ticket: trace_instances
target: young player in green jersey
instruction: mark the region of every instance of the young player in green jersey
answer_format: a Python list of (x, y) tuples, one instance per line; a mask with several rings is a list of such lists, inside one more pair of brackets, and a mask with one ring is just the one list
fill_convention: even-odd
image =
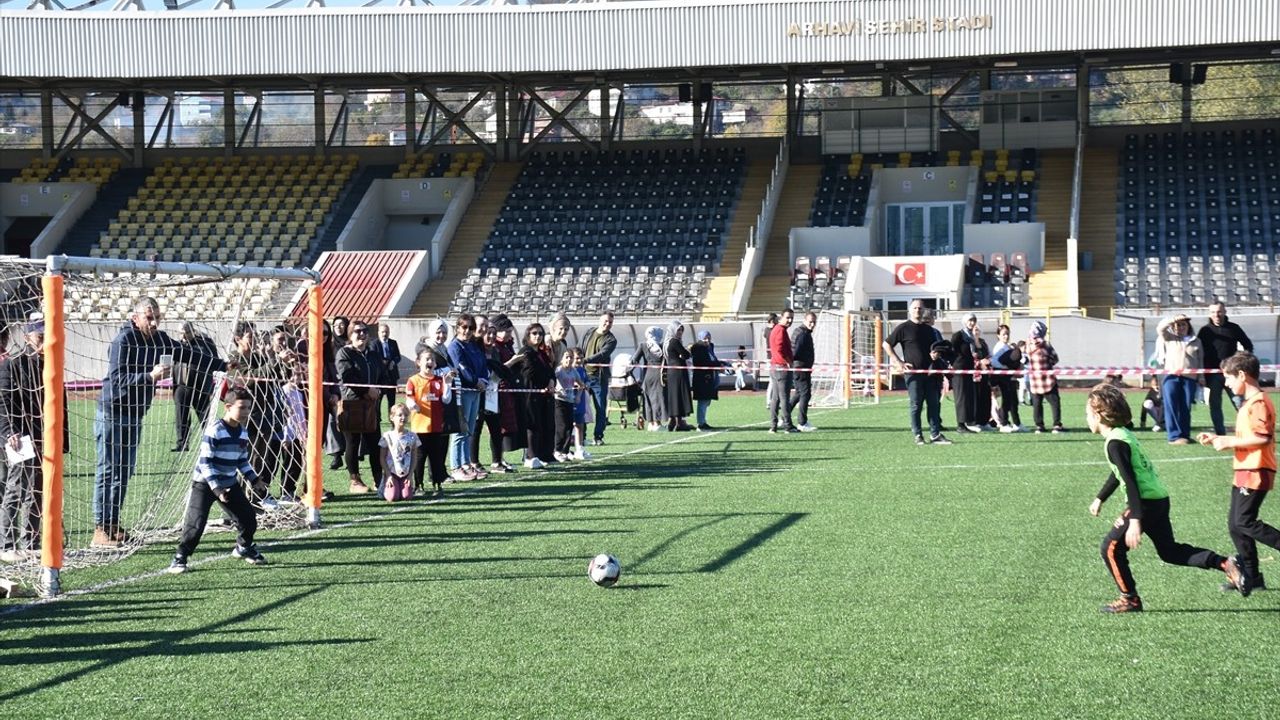
[(1131, 410), (1123, 393), (1113, 385), (1101, 384), (1092, 389), (1087, 402), (1087, 420), (1090, 431), (1105, 437), (1105, 453), (1112, 472), (1089, 508), (1090, 515), (1098, 516), (1102, 504), (1121, 485), (1128, 505), (1101, 543), (1103, 561), (1121, 593), (1120, 598), (1101, 608), (1102, 612), (1113, 613), (1143, 611), (1143, 605), (1129, 567), (1127, 552), (1138, 548), (1143, 533), (1150, 538), (1160, 558), (1166, 563), (1224, 571), (1233, 584), (1243, 581), (1237, 561), (1205, 549), (1177, 542), (1169, 519), (1169, 493), (1141, 448), (1132, 430)]

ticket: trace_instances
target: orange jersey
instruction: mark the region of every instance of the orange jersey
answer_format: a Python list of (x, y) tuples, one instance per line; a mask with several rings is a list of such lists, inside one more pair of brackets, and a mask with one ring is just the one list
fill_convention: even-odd
[(1236, 439), (1256, 436), (1266, 437), (1269, 441), (1260, 447), (1235, 449), (1233, 467), (1236, 471), (1276, 470), (1277, 462), (1274, 438), (1276, 419), (1275, 408), (1264, 392), (1258, 392), (1245, 400), (1238, 412), (1234, 432)]
[(419, 372), (408, 379), (405, 390), (412, 412), (408, 429), (416, 433), (444, 433), (444, 421), (445, 405), (442, 400), (445, 389), (444, 380), (436, 375), (426, 379)]

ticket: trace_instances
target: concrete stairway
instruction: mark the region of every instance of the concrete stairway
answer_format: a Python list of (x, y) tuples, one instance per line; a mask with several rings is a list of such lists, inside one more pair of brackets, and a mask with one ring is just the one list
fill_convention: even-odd
[(441, 267), (441, 274), (424, 288), (410, 310), (410, 317), (427, 317), (444, 316), (467, 271), (475, 265), (514, 182), (523, 167), (518, 163), (498, 163), (492, 169), (486, 182), (473, 199), (462, 222), (451, 243)]
[(1042, 152), (1036, 219), (1045, 224), (1044, 271), (1032, 273), (1029, 282), (1029, 305), (1035, 308), (1062, 307), (1069, 304), (1070, 297), (1067, 270), (1067, 241), (1069, 225), (1072, 180), (1074, 169), (1074, 152), (1070, 150), (1050, 150)]
[(746, 169), (741, 196), (733, 212), (733, 218), (727, 233), (726, 246), (722, 255), (716, 275), (710, 278), (703, 302), (703, 308), (700, 319), (704, 322), (718, 321), (727, 313), (745, 250), (749, 231), (759, 213), (773, 166), (773, 159), (763, 157), (751, 161)]
[(791, 280), (789, 236), (790, 230), (795, 227), (808, 227), (810, 223), (810, 211), (822, 171), (821, 165), (792, 165), (788, 171), (761, 267), (760, 275), (756, 277), (747, 306), (748, 313), (763, 313), (779, 311), (786, 306)]
[(1079, 251), (1092, 253), (1092, 270), (1081, 270), (1079, 284), (1080, 304), (1088, 309), (1090, 316), (1107, 317), (1114, 304), (1115, 290), (1114, 268), (1117, 240), (1117, 217), (1118, 157), (1115, 147), (1086, 148), (1084, 156), (1084, 179), (1081, 202)]

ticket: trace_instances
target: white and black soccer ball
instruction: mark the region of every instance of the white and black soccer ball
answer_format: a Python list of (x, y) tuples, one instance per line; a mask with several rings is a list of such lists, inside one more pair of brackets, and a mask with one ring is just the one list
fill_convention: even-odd
[(592, 582), (601, 587), (610, 587), (616, 584), (620, 578), (621, 570), (619, 561), (613, 556), (605, 552), (596, 556), (589, 562), (588, 575)]

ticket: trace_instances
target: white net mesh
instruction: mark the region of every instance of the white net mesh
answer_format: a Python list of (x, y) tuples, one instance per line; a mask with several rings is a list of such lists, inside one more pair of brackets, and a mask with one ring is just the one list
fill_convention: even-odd
[(876, 391), (877, 376), (876, 365), (880, 356), (880, 347), (877, 338), (877, 326), (880, 320), (875, 314), (854, 314), (850, 317), (849, 338), (849, 349), (850, 377), (849, 400), (851, 404), (874, 404), (879, 402), (879, 395)]
[(835, 311), (822, 311), (817, 314), (817, 323), (813, 332), (815, 355), (815, 363), (812, 382), (812, 397), (810, 405), (814, 407), (846, 407), (849, 399), (846, 394), (847, 386), (844, 380), (848, 359), (844, 350), (845, 342), (845, 321), (846, 313)]
[[(180, 527), (204, 428), (222, 414), (221, 392), (227, 383), (246, 386), (255, 402), (248, 423), (251, 459), (260, 482), (244, 490), (258, 510), (259, 530), (305, 525), (305, 509), (293, 499), (300, 497), (306, 430), (304, 377), (295, 347), (305, 330), (284, 311), (302, 283), (290, 281), (248, 281), (253, 269), (228, 268), (225, 277), (64, 271), (64, 376), (67, 442), (63, 459), (63, 526), (64, 569), (109, 562), (128, 555), (145, 543), (175, 540)], [(0, 518), (16, 517), (11, 526), (0, 525), (0, 534), (13, 575), (27, 575), (39, 569), (39, 502), (28, 508), (17, 503), (5, 506)], [(44, 363), (33, 333), (10, 333), (9, 386), (0, 392), (22, 407), (43, 402), (43, 377), (30, 366)], [(39, 280), (44, 268), (30, 263), (0, 262), (6, 288), (15, 288), (0, 308), (12, 326), (28, 319), (22, 330), (36, 329), (29, 321), (41, 302)], [(215, 509), (212, 530), (227, 525)], [(32, 466), (37, 486), (41, 475), (37, 458)], [(25, 339), (29, 349), (13, 355)], [(215, 320), (212, 307), (223, 308)]]

